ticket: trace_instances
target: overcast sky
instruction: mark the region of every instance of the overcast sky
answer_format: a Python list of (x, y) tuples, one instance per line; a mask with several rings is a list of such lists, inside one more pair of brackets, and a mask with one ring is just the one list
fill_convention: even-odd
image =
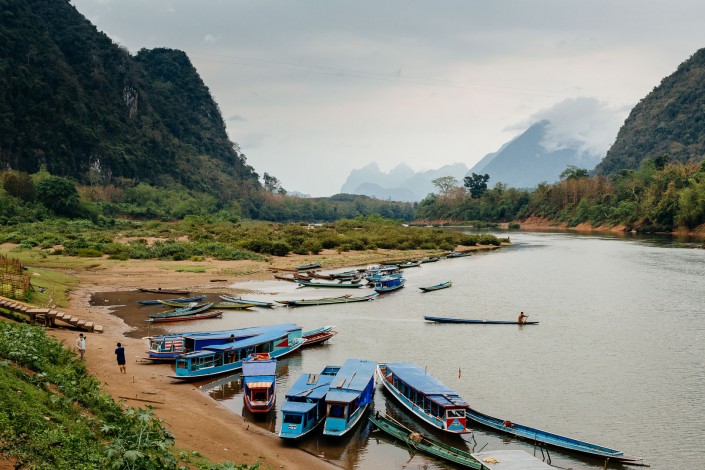
[(546, 144), (559, 146), (564, 139), (578, 139), (587, 150), (605, 152), (631, 108), (705, 43), (705, 1), (601, 0), (374, 1), (164, 0), (72, 0), (72, 4), (102, 31), (135, 54), (141, 48), (167, 47), (186, 51), (220, 107), (229, 133), (258, 172), (276, 175), (286, 189), (322, 196), (337, 193), (351, 170), (376, 161), (384, 171), (404, 162), (416, 170), (435, 168), (460, 161), (469, 167), (543, 117), (555, 121), (555, 138)]

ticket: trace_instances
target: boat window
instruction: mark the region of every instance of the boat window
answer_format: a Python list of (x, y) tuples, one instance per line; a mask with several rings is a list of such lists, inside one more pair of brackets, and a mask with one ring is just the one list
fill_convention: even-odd
[(344, 418), (345, 416), (346, 405), (336, 404), (330, 404), (328, 410), (328, 416), (334, 418)]
[(176, 368), (181, 369), (187, 369), (188, 367), (188, 361), (182, 360), (180, 360), (176, 362)]
[(447, 417), (448, 419), (459, 418), (464, 418), (465, 416), (465, 410), (461, 409), (457, 409), (455, 410), (447, 410)]
[(301, 424), (303, 420), (301, 415), (287, 414), (285, 414), (283, 420), (284, 424)]

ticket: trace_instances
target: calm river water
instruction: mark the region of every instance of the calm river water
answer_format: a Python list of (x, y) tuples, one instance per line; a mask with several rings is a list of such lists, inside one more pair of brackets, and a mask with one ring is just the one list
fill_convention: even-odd
[[(317, 373), (327, 364), (341, 364), (346, 358), (416, 362), (457, 392), (474, 408), (497, 417), (639, 455), (654, 469), (705, 469), (705, 250), (699, 248), (701, 242), (675, 241), (669, 238), (615, 238), (565, 233), (510, 233), (513, 247), (464, 258), (442, 261), (406, 271), (407, 287), (371, 302), (290, 309), (282, 307), (252, 312), (226, 312), (223, 318), (172, 327), (169, 331), (210, 330), (294, 321), (307, 329), (334, 324), (339, 333), (327, 344), (307, 349), (279, 362), (277, 385), (280, 394), (277, 411), (266, 420), (256, 420), (244, 412), (245, 418), (275, 432), (280, 429), (283, 394), (301, 373)], [(449, 468), (446, 464), (422, 455), (415, 455), (366, 424), (342, 440), (325, 439), (319, 434), (300, 443), (301, 448), (351, 469)], [(316, 292), (281, 281), (236, 284), (259, 292), (248, 297), (273, 300), (353, 293), (360, 296), (369, 290)], [(474, 425), (474, 437), (453, 438), (450, 443), (472, 450), (521, 449), (541, 457), (534, 447)], [(242, 395), (237, 375), (204, 384), (200, 388), (239, 414), (243, 414)], [(485, 319), (514, 320), (521, 309), (539, 326), (429, 324), (422, 319), (424, 315)], [(552, 464), (561, 468), (602, 469), (602, 462), (551, 450)], [(409, 425), (434, 434), (404, 414), (378, 386), (373, 407), (395, 413)], [(424, 294), (417, 288), (452, 279), (452, 288)]]

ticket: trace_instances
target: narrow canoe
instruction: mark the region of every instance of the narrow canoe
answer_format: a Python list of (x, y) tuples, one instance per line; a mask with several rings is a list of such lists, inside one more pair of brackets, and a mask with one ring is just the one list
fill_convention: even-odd
[(446, 258), (457, 258), (466, 257), (471, 255), (470, 253), (458, 252), (451, 252), (446, 255)]
[[(319, 304), (315, 302), (325, 303), (326, 302), (333, 302), (337, 300), (342, 299), (348, 298), (352, 296), (352, 294), (345, 294), (345, 295), (334, 297), (329, 297), (314, 299), (300, 299), (301, 302), (313, 302), (317, 305)], [(299, 300), (275, 300), (275, 302), (284, 305), (289, 305), (294, 302), (299, 302)]]
[(153, 314), (150, 314), (149, 317), (153, 319), (160, 318), (172, 318), (184, 316), (194, 315), (205, 311), (213, 307), (213, 303), (209, 303), (198, 306), (198, 305), (188, 308), (176, 309), (171, 311)]
[(315, 262), (313, 263), (298, 266), (294, 267), (299, 271), (313, 269), (322, 267), (320, 262)]
[(182, 304), (193, 302), (196, 302), (202, 300), (207, 296), (201, 295), (196, 297), (184, 298), (170, 299), (165, 301), (161, 300), (141, 300), (137, 302), (143, 305), (156, 305), (163, 304), (167, 302)]
[(315, 329), (302, 332), (302, 338), (306, 341), (302, 347), (306, 347), (314, 345), (323, 343), (337, 334), (337, 332), (333, 330), (334, 326), (326, 326)]
[(464, 467), (479, 470), (486, 470), (488, 469), (475, 459), (470, 453), (448, 445), (417, 432), (412, 431), (385, 414), (378, 413), (368, 418), (377, 428), (391, 436), (403, 442), (408, 446), (419, 451), (423, 452)]
[(497, 418), (485, 414), (468, 407), (466, 411), (466, 416), (471, 420), (500, 432), (524, 439), (534, 443), (538, 442), (552, 446), (598, 457), (606, 458), (613, 462), (632, 463), (636, 464), (642, 461), (640, 457), (627, 456), (621, 451), (590, 443), (544, 431)]
[(151, 318), (147, 320), (147, 322), (158, 323), (172, 322), (183, 321), (188, 321), (206, 319), (212, 318), (221, 317), (223, 312), (221, 311), (208, 311), (210, 312), (205, 312), (188, 315), (185, 316), (171, 317)]
[(254, 300), (248, 300), (233, 296), (229, 295), (220, 295), (220, 298), (227, 302), (243, 304), (248, 304), (251, 306), (265, 307), (270, 308), (275, 306), (275, 304), (271, 302)]
[(423, 258), (421, 259), (421, 263), (427, 263), (436, 262), (440, 260), (440, 258), (438, 257), (426, 257), (428, 258)]
[(428, 292), (442, 289), (451, 287), (452, 283), (452, 281), (446, 281), (433, 286), (425, 287), (420, 287), (420, 289), (424, 292)]
[(373, 300), (375, 298), (379, 295), (376, 291), (374, 293), (364, 296), (355, 297), (347, 296), (336, 298), (321, 299), (301, 300), (295, 300), (287, 301), (286, 305), (290, 307), (312, 306), (319, 305), (329, 305), (336, 304), (360, 302)]
[(310, 287), (333, 288), (358, 288), (364, 285), (361, 283), (335, 283), (315, 282), (300, 280), (295, 281), (303, 287)]
[(221, 302), (216, 304), (211, 308), (218, 309), (248, 309), (255, 306), (254, 304), (250, 304), (231, 302)]
[(438, 323), (453, 323), (476, 324), (498, 324), (521, 325), (536, 325), (540, 323), (537, 321), (528, 321), (524, 323), (520, 323), (516, 321), (483, 320), (462, 319), (458, 318), (435, 317), (431, 316), (424, 316), (425, 320)]

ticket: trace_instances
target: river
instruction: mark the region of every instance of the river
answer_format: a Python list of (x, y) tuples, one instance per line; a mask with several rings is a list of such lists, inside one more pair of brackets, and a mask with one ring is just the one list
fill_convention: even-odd
[[(277, 384), (280, 395), (276, 414), (255, 423), (276, 432), (282, 424), (279, 408), (286, 388), (302, 373), (318, 373), (324, 365), (341, 364), (346, 358), (416, 362), (458, 393), (475, 409), (500, 418), (617, 449), (642, 457), (653, 469), (705, 469), (705, 253), (698, 242), (668, 238), (623, 238), (555, 233), (510, 232), (512, 247), (459, 259), (443, 260), (405, 271), (406, 288), (371, 302), (290, 309), (281, 307), (253, 312), (227, 312), (223, 319), (168, 328), (172, 331), (208, 330), (295, 321), (306, 329), (335, 324), (338, 334), (326, 344), (301, 351), (279, 363)], [(342, 440), (325, 439), (319, 435), (299, 443), (302, 448), (354, 470), (410, 468), (450, 468), (444, 463), (422, 455), (414, 455), (366, 424)], [(471, 450), (522, 449), (541, 458), (541, 450), (473, 424), (474, 434), (448, 441)], [(259, 292), (248, 297), (269, 300), (348, 293), (339, 290), (316, 293), (282, 281), (236, 284)], [(502, 320), (514, 320), (521, 309), (541, 324), (536, 326), (492, 325), (446, 325), (424, 322), (423, 315)], [(201, 385), (202, 389), (239, 414), (243, 414), (242, 394), (236, 376)], [(552, 464), (560, 468), (602, 469), (603, 462), (551, 449)], [(378, 384), (373, 407), (404, 416)], [(452, 288), (424, 294), (417, 288), (452, 279)], [(409, 418), (404, 422), (425, 432), (432, 433)], [(354, 296), (369, 292), (360, 288)]]

